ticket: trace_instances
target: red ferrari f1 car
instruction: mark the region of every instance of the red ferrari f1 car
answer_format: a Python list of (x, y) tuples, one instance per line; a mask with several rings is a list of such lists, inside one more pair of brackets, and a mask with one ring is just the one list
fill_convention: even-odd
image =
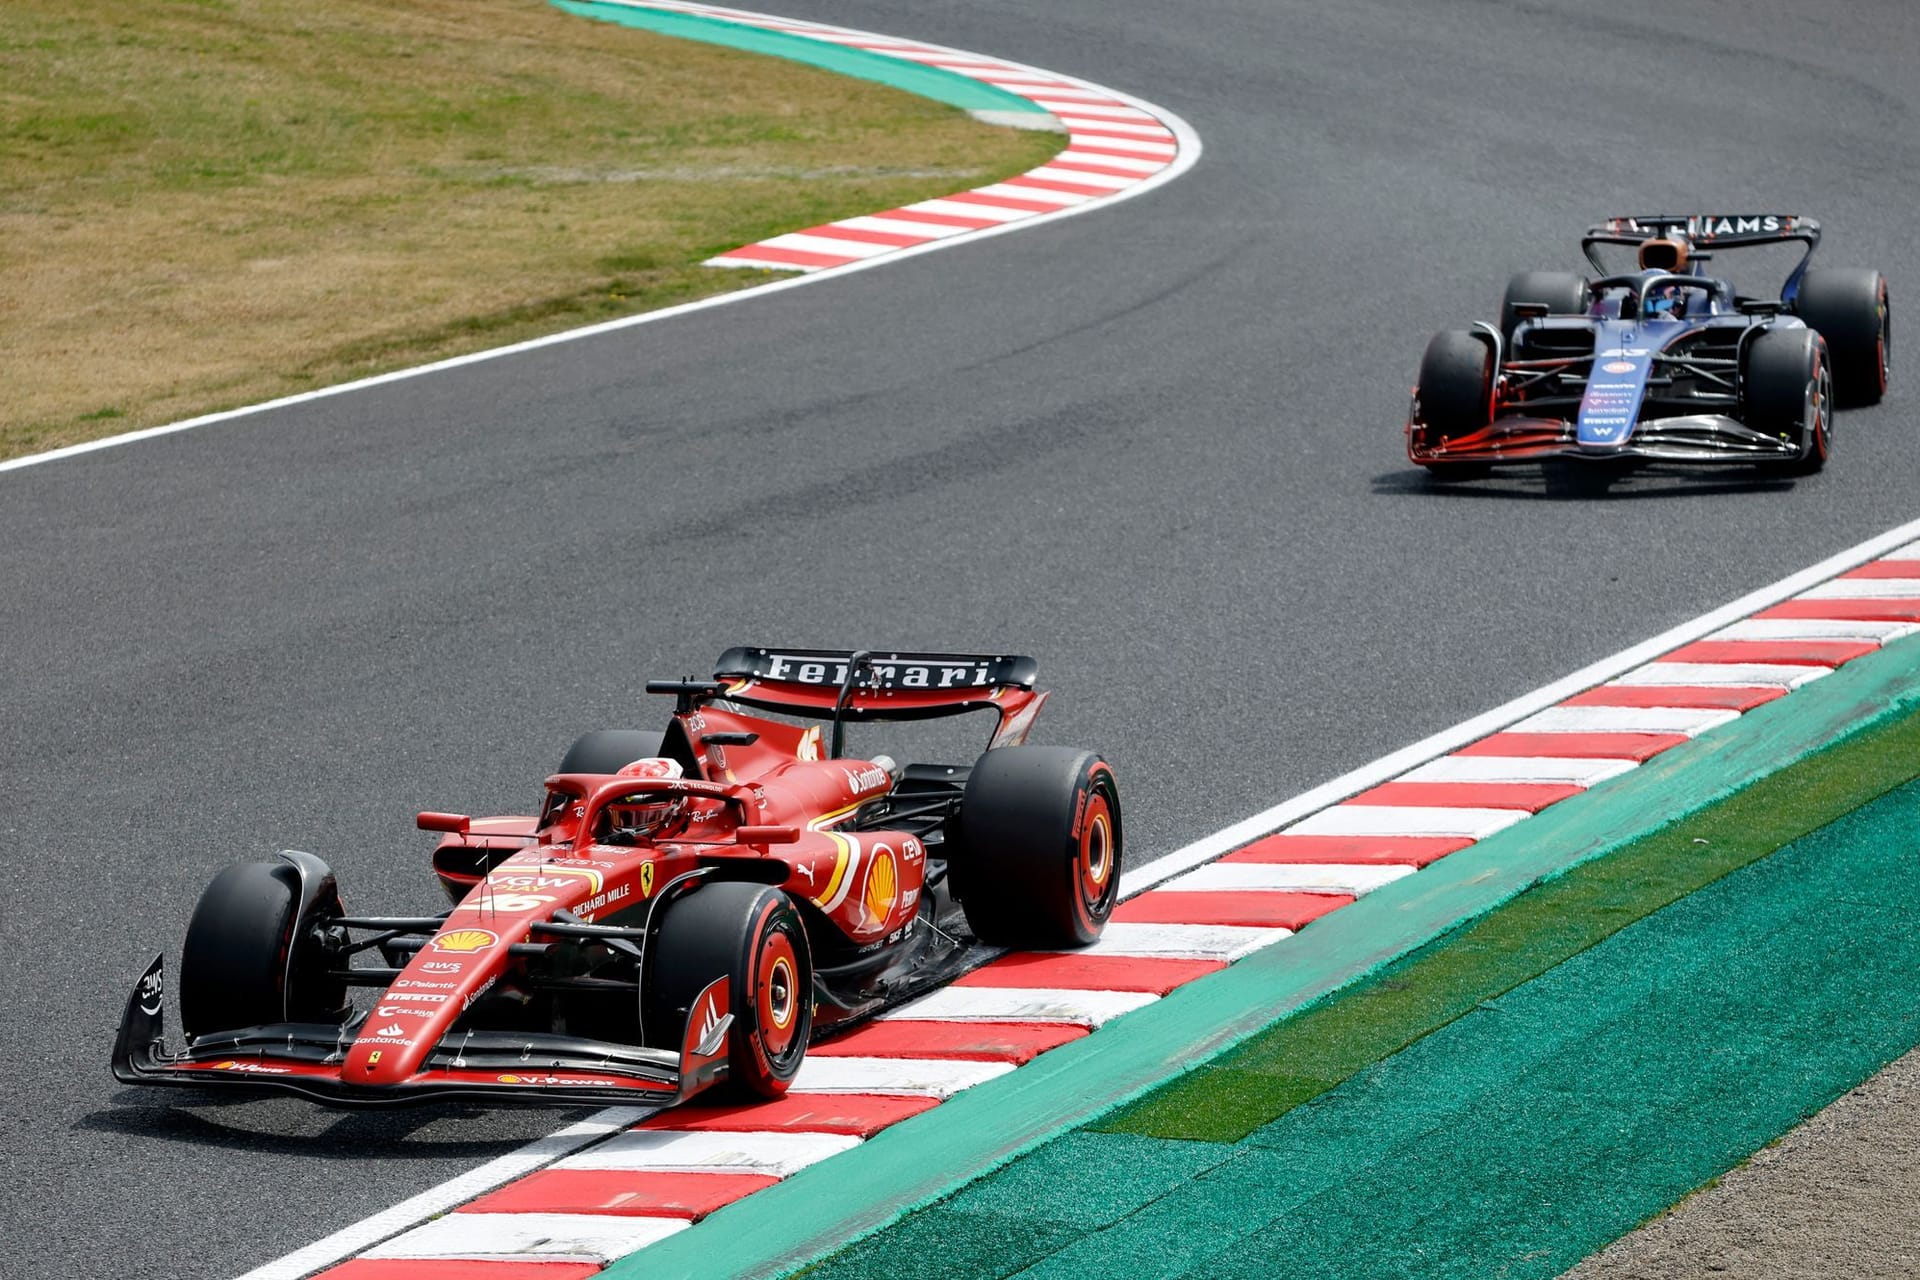
[[(113, 1072), (124, 1083), (278, 1088), (339, 1105), (385, 1105), (459, 1096), (537, 1102), (677, 1102), (713, 1085), (764, 1098), (784, 1094), (813, 1038), (954, 978), (994, 947), (1072, 948), (1095, 941), (1115, 902), (1122, 859), (1121, 811), (1114, 772), (1092, 752), (1021, 744), (1044, 700), (1028, 657), (730, 649), (711, 681), (649, 681), (647, 690), (676, 699), (666, 731), (604, 730), (580, 737), (548, 779), (538, 815), (482, 818), (422, 812), (419, 827), (442, 834), (431, 864), (452, 908), (419, 917), (348, 914), (326, 863), (297, 850), (223, 870), (204, 893), (188, 925), (177, 992), (187, 1046), (165, 1046), (163, 960), (156, 957), (129, 997), (114, 1053)], [(998, 713), (990, 748), (972, 765), (906, 764), (842, 754), (849, 722), (938, 718), (979, 709)], [(358, 1007), (351, 988), (379, 992)]]

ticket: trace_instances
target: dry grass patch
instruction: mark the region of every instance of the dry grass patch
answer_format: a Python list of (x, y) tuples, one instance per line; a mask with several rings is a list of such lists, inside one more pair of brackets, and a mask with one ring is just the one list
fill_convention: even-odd
[(981, 126), (953, 108), (808, 67), (575, 18), (535, 0), (173, 0), (7, 0), (0, 8), (0, 329), (0, 456), (13, 456), (289, 393), (740, 287), (766, 275), (698, 267), (705, 256), (782, 231), (954, 191), (1031, 168), (1060, 147), (1060, 137)]

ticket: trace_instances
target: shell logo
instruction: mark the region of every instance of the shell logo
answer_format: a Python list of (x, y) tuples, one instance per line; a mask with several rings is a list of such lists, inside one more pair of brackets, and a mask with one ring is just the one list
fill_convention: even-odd
[(484, 950), (495, 945), (499, 940), (495, 933), (482, 929), (460, 929), (434, 937), (431, 944), (435, 951), (468, 954)]
[(890, 915), (898, 899), (898, 875), (892, 851), (882, 844), (873, 850), (863, 895), (863, 904), (875, 922), (883, 921)]
[(821, 758), (821, 728), (818, 724), (807, 728), (800, 739), (796, 753), (796, 759), (803, 762), (815, 762)]

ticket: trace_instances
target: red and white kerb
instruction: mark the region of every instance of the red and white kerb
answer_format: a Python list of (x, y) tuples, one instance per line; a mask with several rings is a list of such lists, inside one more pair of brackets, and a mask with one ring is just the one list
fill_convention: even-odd
[(1085, 210), (1137, 192), (1150, 181), (1162, 180), (1192, 161), (1199, 143), (1189, 128), (1162, 109), (1089, 82), (982, 55), (852, 29), (676, 0), (605, 0), (634, 7), (692, 14), (776, 31), (943, 70), (992, 85), (1024, 99), (1054, 118), (1070, 139), (1068, 147), (1040, 167), (1001, 182), (868, 215), (857, 216), (780, 235), (718, 255), (706, 265), (818, 272), (1013, 225)]

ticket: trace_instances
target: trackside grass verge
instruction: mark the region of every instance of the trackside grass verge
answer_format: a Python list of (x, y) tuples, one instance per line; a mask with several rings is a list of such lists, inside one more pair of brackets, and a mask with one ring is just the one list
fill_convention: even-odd
[(1356, 987), (1281, 1024), (1091, 1126), (1099, 1131), (1232, 1143), (1369, 1066), (1698, 889), (1761, 859), (1920, 775), (1920, 715), (1913, 715), (1847, 739), (1684, 820), (1547, 882), (1465, 928), (1411, 954)]
[(0, 350), (0, 457), (14, 456), (276, 397), (747, 286), (771, 274), (701, 268), (704, 257), (775, 233), (978, 186), (1035, 167), (1062, 145), (1062, 136), (983, 126), (953, 107), (808, 66), (578, 18), (538, 0), (127, 0), (10, 0), (0, 7)]

